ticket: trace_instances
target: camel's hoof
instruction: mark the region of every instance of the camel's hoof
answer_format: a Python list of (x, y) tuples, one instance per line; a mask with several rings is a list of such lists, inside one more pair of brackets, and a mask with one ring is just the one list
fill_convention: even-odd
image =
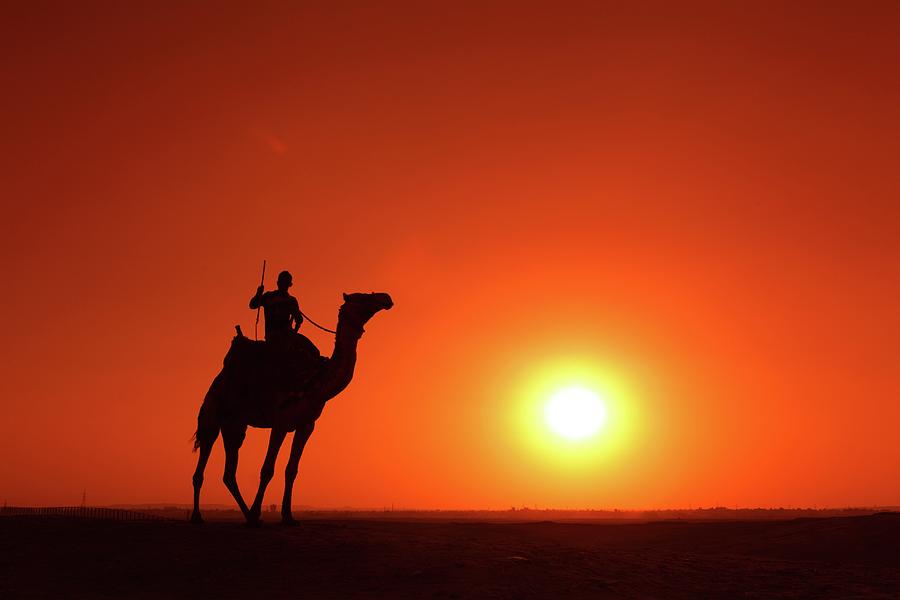
[(204, 522), (203, 518), (202, 517), (199, 513), (193, 513), (190, 519), (190, 523), (195, 524), (203, 524)]
[(258, 528), (262, 526), (263, 520), (258, 517), (254, 518), (247, 518), (247, 526), (251, 528)]
[(296, 526), (300, 523), (291, 516), (283, 516), (282, 519), (282, 525), (287, 526)]

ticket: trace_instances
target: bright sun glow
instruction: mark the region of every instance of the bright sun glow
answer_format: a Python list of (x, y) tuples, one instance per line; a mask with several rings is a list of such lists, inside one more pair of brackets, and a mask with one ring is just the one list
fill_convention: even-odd
[(592, 436), (606, 423), (607, 413), (606, 408), (600, 397), (592, 391), (582, 387), (568, 387), (558, 391), (552, 395), (545, 407), (544, 411), (547, 424), (556, 433), (563, 437), (573, 440), (580, 440)]
[(558, 477), (567, 474), (579, 478), (589, 472), (596, 474), (600, 469), (609, 474), (628, 464), (641, 420), (640, 402), (641, 390), (633, 382), (640, 380), (646, 381), (650, 377), (638, 377), (626, 364), (614, 363), (604, 357), (565, 355), (537, 362), (532, 355), (521, 361), (522, 371), (511, 371), (505, 380), (518, 382), (510, 395), (509, 418), (511, 438), (523, 452), (522, 467), (529, 476), (534, 476), (534, 468)]

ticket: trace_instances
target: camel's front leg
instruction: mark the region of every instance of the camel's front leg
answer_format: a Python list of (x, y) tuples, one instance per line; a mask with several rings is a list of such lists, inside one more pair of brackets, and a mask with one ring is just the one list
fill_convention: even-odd
[(292, 443), (290, 456), (285, 471), (285, 485), (282, 506), (282, 521), (286, 524), (291, 524), (295, 523), (292, 514), (292, 488), (298, 472), (298, 465), (304, 448), (306, 443), (314, 429), (314, 423), (307, 426), (300, 427), (295, 431)]
[(271, 432), (266, 456), (260, 472), (260, 481), (258, 490), (247, 517), (249, 524), (253, 525), (259, 522), (262, 504), (266, 488), (274, 474), (275, 463), (281, 446), (286, 436), (287, 431), (273, 428)]

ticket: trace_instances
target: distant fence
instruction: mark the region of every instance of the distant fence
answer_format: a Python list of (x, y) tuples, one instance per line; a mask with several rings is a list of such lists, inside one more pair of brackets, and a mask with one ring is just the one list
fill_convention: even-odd
[(123, 509), (83, 506), (55, 507), (24, 507), (2, 506), (0, 510), (0, 517), (7, 516), (46, 516), (96, 520), (135, 521), (168, 521), (172, 519), (158, 515)]

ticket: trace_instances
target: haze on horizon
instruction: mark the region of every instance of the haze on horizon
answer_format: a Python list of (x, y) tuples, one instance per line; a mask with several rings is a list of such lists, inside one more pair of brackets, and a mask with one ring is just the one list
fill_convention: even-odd
[[(196, 412), (238, 325), (252, 333), (255, 313), (246, 308), (265, 258), (271, 275), (289, 268), (304, 313), (333, 326), (342, 292), (389, 291), (397, 306), (368, 324), (351, 387), (327, 405), (303, 456), (293, 498), (297, 505), (422, 508), (646, 508), (702, 506), (863, 506), (900, 504), (898, 344), (900, 337), (900, 163), (900, 7), (875, 1), (847, 8), (810, 3), (743, 6), (600, 3), (460, 3), (437, 7), (411, 3), (235, 7), (82, 5), (6, 7), (3, 64), (3, 295), (0, 498), (12, 504), (78, 504), (84, 489), (95, 504), (190, 502)], [(534, 416), (544, 400), (565, 385), (583, 385), (608, 395), (609, 419), (590, 442), (561, 442)], [(246, 494), (255, 489), (268, 432), (251, 429), (240, 458), (239, 481)], [(204, 502), (230, 505), (218, 444), (207, 470)], [(302, 330), (328, 355), (332, 338), (304, 324)], [(283, 452), (265, 504), (281, 497)]]

